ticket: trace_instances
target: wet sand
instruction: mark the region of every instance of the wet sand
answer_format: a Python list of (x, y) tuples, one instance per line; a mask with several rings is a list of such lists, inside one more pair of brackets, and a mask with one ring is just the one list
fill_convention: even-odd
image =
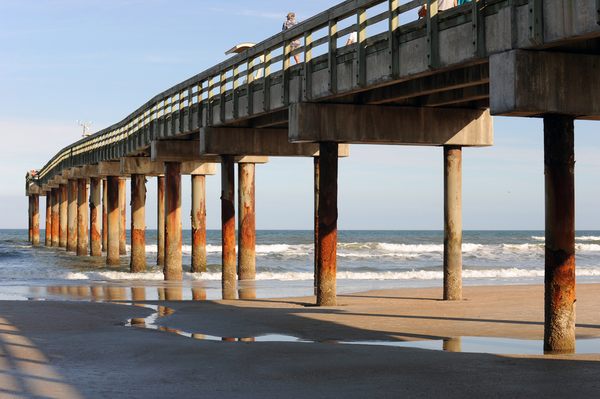
[[(336, 308), (311, 307), (312, 298), (223, 301), (168, 301), (159, 303), (174, 310), (173, 314), (158, 319), (157, 323), (174, 329), (220, 337), (247, 338), (270, 334), (282, 334), (313, 342), (220, 342), (192, 339), (165, 332), (123, 326), (127, 319), (148, 317), (154, 310), (136, 306), (100, 303), (40, 301), (0, 301), (0, 397), (98, 398), (211, 397), (242, 398), (363, 397), (564, 397), (596, 397), (600, 392), (600, 354), (549, 356), (498, 355), (447, 352), (385, 346), (339, 344), (338, 341), (383, 341), (425, 339), (446, 339), (460, 350), (459, 336), (472, 336), (541, 339), (543, 335), (543, 288), (539, 286), (465, 287), (465, 301), (454, 303), (440, 302), (441, 289), (404, 289), (372, 292), (341, 296)], [(600, 284), (580, 284), (578, 288), (578, 338), (600, 337)], [(177, 288), (166, 297), (177, 298)], [(85, 290), (73, 290), (81, 296)]]

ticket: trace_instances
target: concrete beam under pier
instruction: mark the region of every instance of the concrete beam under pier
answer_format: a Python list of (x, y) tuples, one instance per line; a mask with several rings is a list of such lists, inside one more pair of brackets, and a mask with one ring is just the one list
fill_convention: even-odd
[(160, 141), (152, 141), (151, 146), (151, 161), (172, 162), (183, 162), (187, 161), (208, 162), (218, 162), (220, 161), (218, 157), (210, 156), (203, 156), (200, 152), (199, 140), (162, 140)]
[[(178, 162), (182, 163), (182, 174), (213, 174), (216, 172), (206, 173), (194, 171), (195, 165), (212, 164), (221, 162), (221, 157), (214, 155), (206, 155), (200, 153), (200, 144), (199, 140), (174, 140), (170, 141), (152, 141), (151, 161), (174, 162)], [(268, 162), (268, 156), (253, 156), (244, 154), (233, 158), (234, 162), (241, 162), (264, 163)], [(192, 145), (195, 149), (189, 149)]]
[(577, 119), (589, 119), (600, 120), (600, 72), (600, 55), (591, 55), (567, 53), (515, 50), (493, 55), (490, 58), (490, 110), (493, 115), (514, 116), (533, 116), (547, 114), (573, 115)]
[(488, 111), (482, 110), (447, 108), (407, 107), (397, 107), (362, 105), (301, 103), (290, 105), (290, 114), (289, 137), (292, 142), (330, 142), (358, 144), (430, 145), (489, 146), (493, 144), (493, 126), (492, 119)]
[(318, 155), (319, 148), (318, 144), (307, 143), (303, 144), (293, 144), (289, 142), (287, 129), (260, 129), (238, 128), (202, 128), (200, 132), (200, 153), (207, 155), (236, 155), (259, 156), (293, 156), (310, 157)]
[(120, 173), (123, 175), (133, 175), (135, 174), (147, 176), (159, 176), (164, 174), (164, 162), (156, 162), (147, 157), (126, 157), (120, 159)]

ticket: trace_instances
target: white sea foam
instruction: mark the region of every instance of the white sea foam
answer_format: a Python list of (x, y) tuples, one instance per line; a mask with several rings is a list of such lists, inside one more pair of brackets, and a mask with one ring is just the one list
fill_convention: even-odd
[[(443, 244), (411, 244), (376, 242), (350, 242), (352, 243), (338, 243), (338, 257), (348, 259), (363, 259), (388, 258), (409, 260), (414, 259), (431, 259), (439, 255), (443, 254), (444, 248)], [(463, 243), (462, 250), (465, 256), (480, 259), (498, 259), (504, 256), (513, 256), (524, 255), (529, 257), (542, 256), (544, 249), (544, 242), (515, 244), (509, 243), (491, 245), (487, 244)], [(256, 246), (257, 257), (275, 257), (287, 259), (297, 259), (312, 256), (314, 249), (312, 244), (281, 244), (260, 244)], [(578, 253), (595, 252), (600, 252), (600, 244), (592, 243), (576, 243), (576, 249)], [(222, 246), (210, 244), (206, 246), (207, 254), (212, 255), (220, 255)], [(182, 245), (182, 252), (184, 256), (191, 256), (192, 249), (190, 245)], [(152, 255), (157, 253), (157, 245), (146, 245), (147, 254)]]
[[(436, 270), (411, 270), (407, 271), (362, 272), (338, 271), (337, 280), (441, 280), (444, 272)], [(503, 268), (495, 269), (463, 270), (463, 278), (468, 279), (507, 279), (540, 278), (544, 276), (544, 269)], [(162, 272), (133, 273), (110, 271), (104, 272), (91, 272), (67, 273), (66, 280), (103, 280), (114, 281), (118, 280), (137, 281), (163, 281), (163, 276)], [(264, 281), (270, 280), (285, 281), (305, 281), (313, 279), (313, 272), (258, 272), (255, 280)], [(221, 279), (221, 272), (210, 272), (200, 274), (184, 273), (184, 280), (193, 280), (216, 281)], [(594, 268), (578, 268), (575, 274), (579, 277), (600, 277), (600, 267)]]
[[(600, 236), (579, 236), (575, 237), (576, 242), (577, 241), (600, 241)], [(545, 241), (545, 237), (541, 236), (533, 236), (531, 237), (533, 240), (540, 241)]]

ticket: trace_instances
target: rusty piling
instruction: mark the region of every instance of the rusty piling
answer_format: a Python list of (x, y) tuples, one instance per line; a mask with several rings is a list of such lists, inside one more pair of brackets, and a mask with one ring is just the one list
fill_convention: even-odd
[(235, 299), (236, 295), (236, 271), (235, 206), (235, 202), (234, 160), (232, 156), (222, 156), (221, 167), (221, 183), (222, 187), (221, 198), (222, 243), (222, 295), (223, 299)]
[(119, 189), (119, 176), (109, 176), (107, 179), (107, 258), (106, 263), (110, 266), (116, 266), (120, 265), (119, 237), (120, 229)]
[(78, 199), (77, 203), (78, 207), (77, 222), (77, 256), (88, 256), (88, 233), (89, 235), (88, 226), (88, 200), (87, 179), (77, 179), (78, 191)]
[(182, 280), (182, 237), (181, 214), (181, 163), (177, 162), (165, 162), (165, 186), (165, 251), (164, 280)]
[(192, 239), (192, 249), (191, 272), (196, 273), (206, 272), (207, 261), (206, 246), (206, 196), (205, 185), (206, 177), (203, 175), (191, 175), (192, 193), (192, 204), (191, 217)]
[(28, 196), (28, 242), (32, 243), (33, 241), (33, 209), (32, 196)]
[(443, 150), (444, 156), (444, 246), (443, 269), (444, 274), (443, 291), (443, 300), (462, 300), (462, 148), (459, 146), (444, 146)]
[(50, 248), (51, 244), (51, 239), (52, 221), (52, 217), (51, 196), (51, 192), (46, 192), (46, 207), (45, 230), (45, 246)]
[(144, 175), (131, 175), (131, 249), (130, 272), (135, 273), (146, 271), (146, 267), (145, 214), (146, 190), (146, 180)]
[(31, 229), (32, 235), (31, 242), (33, 246), (38, 246), (40, 243), (40, 239), (39, 216), (39, 195), (34, 195), (30, 196), (31, 204)]
[(98, 257), (102, 256), (102, 242), (100, 221), (101, 213), (101, 195), (100, 178), (90, 178), (90, 196), (89, 200), (90, 226), (89, 238), (90, 248), (90, 255), (94, 257)]
[(164, 266), (165, 252), (165, 236), (164, 238), (165, 230), (165, 177), (160, 175), (157, 179), (157, 266)]
[(251, 163), (238, 163), (238, 178), (239, 182), (238, 201), (239, 218), (238, 219), (238, 240), (239, 244), (238, 259), (238, 280), (254, 280), (256, 275), (256, 243), (255, 188), (255, 164)]
[(107, 251), (108, 224), (107, 219), (107, 212), (108, 190), (107, 179), (102, 179), (102, 250), (103, 252)]
[(67, 185), (63, 184), (59, 188), (60, 195), (59, 212), (59, 245), (62, 249), (67, 247), (68, 227), (68, 189)]
[(59, 221), (59, 193), (58, 189), (52, 189), (52, 247), (59, 247), (59, 241), (60, 243), (59, 236), (60, 228)]
[(573, 353), (575, 349), (575, 304), (576, 300), (575, 269), (575, 202), (574, 169), (575, 165), (574, 150), (574, 117), (558, 115), (545, 115), (544, 121), (545, 203), (545, 305), (544, 350), (553, 353)]
[(314, 173), (313, 186), (314, 194), (314, 283), (314, 295), (317, 295), (318, 279), (318, 252), (317, 250), (319, 246), (318, 241), (318, 236), (319, 218), (318, 214), (319, 200), (320, 166), (319, 157), (314, 157), (313, 159)]
[(77, 252), (77, 197), (78, 195), (77, 180), (68, 180), (68, 197), (67, 220), (67, 251), (72, 252)]
[(120, 255), (126, 255), (127, 253), (126, 247), (127, 243), (126, 228), (126, 214), (127, 210), (126, 195), (126, 179), (119, 179), (119, 198), (120, 220), (119, 250)]
[(336, 268), (337, 246), (337, 224), (338, 212), (337, 208), (338, 168), (338, 144), (331, 142), (320, 142), (319, 176), (319, 195), (318, 218), (319, 222), (318, 233), (318, 246), (315, 252), (318, 259), (317, 267), (318, 271), (317, 306), (336, 306)]

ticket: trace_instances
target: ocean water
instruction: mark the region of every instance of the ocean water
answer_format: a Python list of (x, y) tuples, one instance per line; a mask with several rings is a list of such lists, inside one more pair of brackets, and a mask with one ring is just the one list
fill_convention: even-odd
[[(442, 286), (443, 231), (340, 231), (338, 249), (338, 287), (340, 294), (381, 288), (430, 287)], [(16, 287), (75, 285), (96, 285), (100, 284), (154, 286), (162, 284), (162, 272), (156, 265), (156, 231), (147, 231), (148, 272), (140, 274), (128, 273), (128, 257), (124, 256), (120, 267), (107, 269), (103, 259), (79, 258), (60, 249), (40, 247), (34, 248), (27, 244), (27, 230), (0, 230), (0, 299), (21, 292)], [(543, 283), (544, 240), (542, 231), (465, 231), (463, 237), (463, 278), (466, 285)], [(258, 296), (308, 295), (312, 293), (313, 265), (313, 231), (257, 231), (257, 276), (256, 287)], [(189, 231), (184, 231), (183, 263), (185, 272), (183, 286), (206, 288), (209, 297), (219, 297), (220, 287), (220, 231), (208, 231), (208, 273), (189, 274), (191, 248)], [(578, 231), (576, 240), (577, 254), (577, 282), (600, 282), (600, 231)]]

